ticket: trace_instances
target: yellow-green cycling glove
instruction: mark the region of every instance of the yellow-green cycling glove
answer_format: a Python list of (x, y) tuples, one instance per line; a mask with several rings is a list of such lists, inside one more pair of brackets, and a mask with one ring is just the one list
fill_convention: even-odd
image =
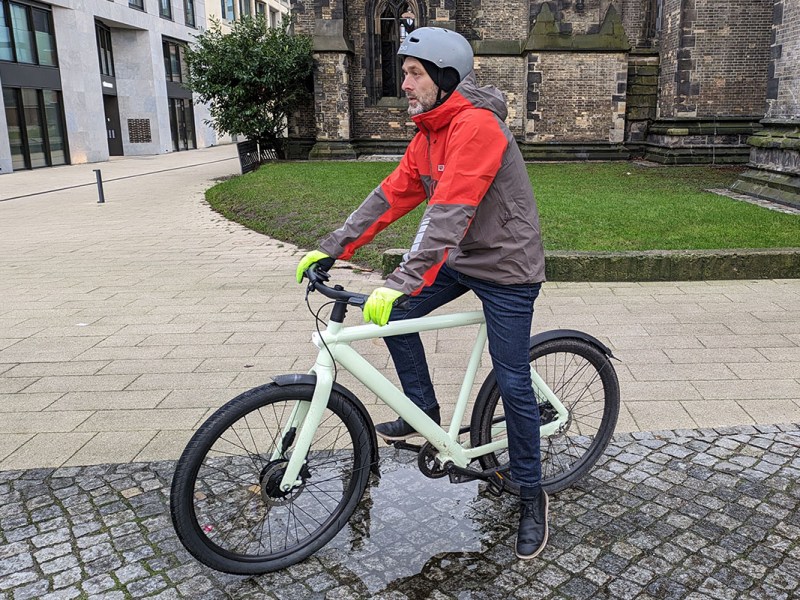
[(305, 272), (309, 267), (319, 262), (321, 268), (327, 271), (334, 265), (334, 259), (327, 254), (317, 250), (313, 250), (306, 253), (300, 261), (296, 270), (296, 279), (297, 283), (301, 283)]
[(386, 287), (379, 287), (372, 292), (365, 303), (363, 311), (364, 321), (373, 323), (380, 326), (384, 326), (388, 322), (394, 302), (399, 298), (404, 295), (403, 293)]

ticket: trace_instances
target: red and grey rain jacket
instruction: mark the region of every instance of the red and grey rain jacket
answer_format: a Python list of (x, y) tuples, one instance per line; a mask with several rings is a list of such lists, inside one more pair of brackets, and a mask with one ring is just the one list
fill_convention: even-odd
[(463, 274), (500, 284), (526, 284), (544, 281), (544, 259), (536, 203), (520, 150), (504, 121), (507, 111), (502, 93), (493, 86), (478, 88), (471, 73), (444, 103), (434, 109), (413, 117), (419, 131), (410, 143), (399, 165), (348, 218), (344, 225), (323, 240), (319, 249), (335, 258), (349, 259), (358, 248), (371, 241), (380, 231), (427, 199), (428, 204), (412, 246), (400, 266), (386, 279), (386, 287), (414, 296), (433, 282), (441, 266), (446, 263)]

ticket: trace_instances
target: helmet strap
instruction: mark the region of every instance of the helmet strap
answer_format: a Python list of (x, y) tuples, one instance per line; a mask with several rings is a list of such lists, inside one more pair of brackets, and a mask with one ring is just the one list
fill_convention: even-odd
[(445, 102), (449, 97), (451, 93), (447, 93), (443, 95), (443, 88), (437, 85), (437, 98), (435, 103), (434, 108), (439, 106)]

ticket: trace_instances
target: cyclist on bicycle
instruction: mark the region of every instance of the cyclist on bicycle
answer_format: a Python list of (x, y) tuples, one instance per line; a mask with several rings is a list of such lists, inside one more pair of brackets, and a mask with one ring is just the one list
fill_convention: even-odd
[[(505, 408), (512, 479), (520, 485), (521, 507), (516, 553), (519, 558), (532, 559), (544, 549), (548, 535), (548, 497), (541, 487), (539, 413), (531, 382), (528, 349), (534, 303), (544, 279), (544, 257), (536, 204), (522, 155), (505, 121), (507, 109), (502, 93), (492, 86), (478, 88), (473, 70), (473, 53), (469, 42), (459, 34), (443, 28), (423, 27), (409, 34), (398, 50), (404, 76), (402, 88), (409, 99), (408, 111), (418, 128), (399, 165), (349, 217), (343, 226), (325, 238), (317, 249), (306, 254), (297, 268), (297, 282), (312, 263), (329, 270), (335, 259), (347, 259), (387, 226), (426, 200), (428, 204), (411, 249), (383, 286), (374, 290), (364, 306), (364, 319), (381, 326), (392, 320), (420, 317), (471, 290), (481, 299), (487, 325), (489, 351)], [(432, 419), (440, 423), (439, 408), (419, 334), (385, 337), (405, 394)], [(416, 434), (403, 419), (377, 425), (376, 432), (387, 440), (403, 440)], [(403, 294), (410, 297), (406, 309), (392, 306)]]

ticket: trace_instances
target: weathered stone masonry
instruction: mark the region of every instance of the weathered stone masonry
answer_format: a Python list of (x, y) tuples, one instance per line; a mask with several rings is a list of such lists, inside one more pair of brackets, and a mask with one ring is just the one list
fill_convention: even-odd
[(769, 53), (769, 34), (772, 0), (663, 0), (662, 28), (659, 41), (661, 64), (656, 122), (649, 129), (647, 154), (649, 158), (667, 163), (713, 162), (744, 162), (750, 151), (745, 140), (761, 127), (758, 122), (763, 115)]
[[(423, 12), (416, 25), (461, 26), (472, 40), (476, 55), (475, 70), (479, 84), (496, 84), (506, 94), (509, 110), (508, 124), (528, 157), (591, 158), (625, 157), (631, 155), (624, 145), (629, 44), (617, 8), (623, 1), (587, 0), (579, 12), (570, 2), (548, 3), (524, 0), (463, 0), (427, 5), (420, 2), (416, 6)], [(354, 0), (339, 14), (334, 3), (303, 0), (296, 5), (296, 30), (314, 35), (316, 65), (314, 105), (301, 108), (289, 123), (294, 156), (309, 152), (311, 157), (350, 157), (362, 153), (401, 152), (416, 129), (407, 116), (405, 98), (375, 97), (375, 71), (369, 68), (376, 55), (370, 37), (375, 28), (364, 15), (373, 14), (384, 4), (375, 0)], [(533, 9), (536, 13), (533, 30), (528, 27)], [(347, 100), (340, 92), (348, 90)], [(313, 122), (307, 114), (313, 110)]]
[(752, 168), (745, 172), (733, 186), (735, 190), (791, 205), (800, 205), (800, 0), (776, 0), (773, 6), (766, 101), (766, 116), (761, 122), (764, 128), (756, 132), (748, 141), (752, 147), (749, 164)]

